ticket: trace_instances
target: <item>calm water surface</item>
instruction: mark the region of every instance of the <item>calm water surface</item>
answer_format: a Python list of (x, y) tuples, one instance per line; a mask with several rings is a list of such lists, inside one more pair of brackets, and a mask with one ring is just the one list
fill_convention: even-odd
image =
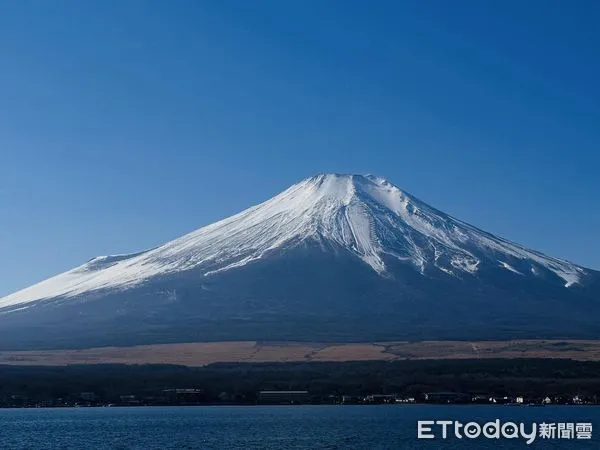
[[(600, 449), (600, 407), (577, 407), (559, 406), (542, 408), (495, 406), (382, 405), (378, 406), (304, 406), (190, 407), (30, 409), (0, 409), (0, 449), (269, 449), (519, 449), (523, 448), (556, 449)], [(591, 422), (594, 428), (592, 441), (570, 440), (543, 441), (539, 437), (530, 447), (522, 440), (455, 439), (417, 440), (416, 420), (446, 420), (474, 421), (482, 423), (496, 419), (518, 422)]]

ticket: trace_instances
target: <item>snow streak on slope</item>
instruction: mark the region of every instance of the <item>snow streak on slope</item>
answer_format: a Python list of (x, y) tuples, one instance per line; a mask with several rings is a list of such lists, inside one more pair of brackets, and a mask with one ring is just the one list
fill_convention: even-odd
[(102, 289), (123, 290), (155, 278), (196, 268), (205, 276), (240, 267), (267, 256), (270, 250), (290, 248), (306, 241), (333, 244), (345, 249), (383, 276), (387, 276), (386, 257), (407, 262), (423, 274), (432, 270), (456, 277), (475, 276), (484, 264), (524, 277), (522, 266), (528, 264), (527, 276), (535, 276), (542, 270), (550, 271), (563, 279), (567, 287), (580, 281), (587, 271), (576, 265), (538, 253), (489, 234), (440, 212), (399, 189), (383, 178), (371, 176), (326, 174), (303, 180), (268, 201), (148, 251), (130, 255), (98, 257), (81, 266), (1, 299), (0, 308), (60, 297), (67, 298)]

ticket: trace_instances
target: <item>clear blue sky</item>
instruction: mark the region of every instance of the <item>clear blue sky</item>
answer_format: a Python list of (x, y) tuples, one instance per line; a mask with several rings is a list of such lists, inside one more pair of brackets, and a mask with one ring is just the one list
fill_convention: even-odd
[(0, 1), (0, 296), (80, 264), (96, 255), (130, 252), (151, 247), (264, 200), (302, 178), (321, 172), (376, 173), (434, 206), (486, 230), (547, 253), (600, 270), (600, 3), (596, 1), (334, 1), (65, 1)]

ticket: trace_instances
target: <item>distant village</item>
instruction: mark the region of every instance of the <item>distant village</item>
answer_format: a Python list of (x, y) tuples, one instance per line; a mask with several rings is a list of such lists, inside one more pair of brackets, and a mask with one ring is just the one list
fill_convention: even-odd
[(122, 407), (145, 406), (186, 406), (215, 405), (317, 405), (321, 404), (338, 405), (373, 405), (382, 404), (395, 405), (418, 404), (470, 404), (493, 405), (529, 406), (564, 405), (598, 405), (600, 400), (596, 397), (577, 396), (547, 396), (540, 398), (531, 398), (524, 396), (513, 397), (451, 392), (433, 392), (415, 396), (407, 396), (400, 394), (371, 394), (363, 396), (347, 395), (315, 395), (306, 390), (267, 390), (259, 391), (253, 396), (232, 395), (224, 392), (213, 398), (202, 389), (192, 388), (173, 388), (145, 394), (124, 394), (115, 398), (107, 399), (93, 392), (82, 392), (77, 396), (62, 397), (49, 399), (35, 399), (20, 395), (13, 395), (0, 399), (0, 408), (40, 408), (79, 407)]
[(344, 363), (277, 363), (257, 364), (233, 363), (194, 367), (159, 365), (88, 365), (57, 367), (0, 366), (0, 406), (5, 408), (158, 406), (213, 405), (301, 405), (310, 404), (355, 405), (466, 404), (532, 406), (559, 405), (600, 405), (600, 362), (553, 359), (529, 359), (495, 360), (400, 361), (363, 361)]

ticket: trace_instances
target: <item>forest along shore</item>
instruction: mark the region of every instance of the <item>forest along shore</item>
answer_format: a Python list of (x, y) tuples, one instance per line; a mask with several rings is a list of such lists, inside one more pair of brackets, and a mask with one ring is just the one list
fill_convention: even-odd
[(481, 359), (477, 360), (432, 360), (262, 363), (222, 363), (199, 367), (167, 365), (113, 365), (31, 366), (0, 365), (0, 407), (127, 406), (267, 404), (401, 404), (414, 403), (497, 404), (598, 404), (600, 397), (600, 362), (585, 362), (561, 359)]

